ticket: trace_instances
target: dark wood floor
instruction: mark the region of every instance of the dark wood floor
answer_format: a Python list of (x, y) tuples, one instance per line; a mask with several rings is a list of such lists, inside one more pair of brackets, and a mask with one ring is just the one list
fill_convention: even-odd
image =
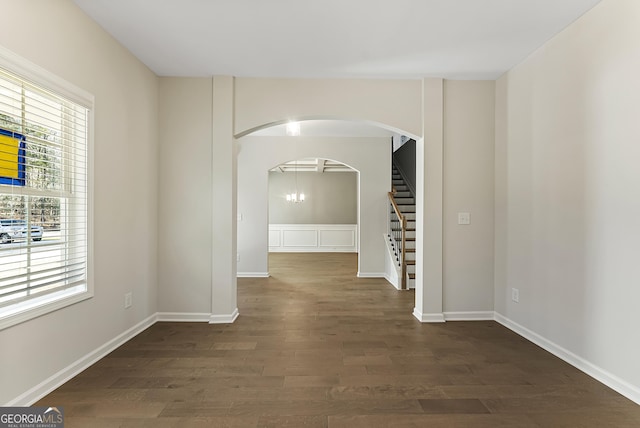
[(158, 323), (40, 401), (39, 405), (64, 406), (67, 427), (384, 427), (640, 427), (640, 407), (495, 322), (451, 322), (444, 324), (421, 324), (411, 316), (414, 293), (397, 291), (382, 279), (357, 279), (355, 254), (271, 254), (270, 263), (271, 278), (238, 280), (240, 318), (232, 325), (210, 325), (202, 323)]

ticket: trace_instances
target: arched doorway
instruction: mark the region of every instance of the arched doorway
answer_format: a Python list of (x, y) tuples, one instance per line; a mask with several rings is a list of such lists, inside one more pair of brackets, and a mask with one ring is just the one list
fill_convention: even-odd
[[(278, 133), (277, 127), (267, 132), (238, 138), (238, 238), (237, 243), (239, 276), (268, 276), (268, 175), (270, 170), (297, 155), (304, 159), (328, 159), (339, 162), (358, 172), (357, 189), (358, 196), (356, 246), (359, 252), (358, 263), (358, 277), (385, 277), (384, 266), (385, 249), (383, 237), (387, 226), (387, 202), (386, 195), (389, 190), (391, 169), (391, 132), (359, 122), (331, 121), (323, 120), (319, 123), (303, 122), (303, 131), (299, 137), (290, 137)], [(312, 130), (305, 136), (306, 125)], [(353, 136), (366, 134), (370, 136)]]

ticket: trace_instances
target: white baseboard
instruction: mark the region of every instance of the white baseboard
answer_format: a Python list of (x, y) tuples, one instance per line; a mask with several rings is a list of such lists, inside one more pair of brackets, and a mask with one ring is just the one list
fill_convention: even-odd
[(444, 314), (440, 313), (424, 314), (414, 307), (413, 316), (423, 323), (441, 323), (445, 322)]
[(290, 247), (284, 248), (270, 247), (268, 252), (273, 253), (355, 253), (359, 252), (355, 249), (347, 249), (332, 247), (323, 247), (319, 248), (311, 247)]
[(73, 363), (4, 405), (5, 406), (30, 406), (92, 365), (99, 360), (157, 322), (157, 314), (154, 314), (137, 324)]
[(388, 282), (398, 290), (400, 290), (400, 288), (398, 284), (396, 284), (391, 276), (385, 273), (384, 278)]
[(499, 323), (554, 355), (580, 370), (638, 404), (640, 404), (640, 388), (636, 387), (579, 356), (532, 331), (502, 315), (496, 312), (494, 316), (495, 321)]
[(237, 307), (231, 314), (214, 315), (210, 315), (209, 322), (211, 324), (227, 324), (232, 323), (236, 320), (239, 315), (239, 312)]
[(469, 311), (467, 312), (445, 312), (443, 313), (445, 321), (485, 321), (494, 320), (494, 311)]
[(240, 278), (266, 278), (270, 276), (268, 272), (237, 272), (237, 277)]
[(30, 406), (86, 369), (113, 351), (157, 322), (198, 322), (221, 323), (232, 323), (239, 315), (237, 307), (231, 315), (212, 315), (208, 313), (186, 313), (160, 312), (152, 315), (76, 361), (48, 378), (19, 396), (1, 406)]
[(385, 278), (386, 276), (387, 275), (383, 272), (379, 273), (368, 273), (358, 272), (357, 275), (358, 278)]
[(158, 312), (157, 315), (157, 321), (162, 322), (208, 322), (210, 318), (211, 314), (209, 313), (188, 313), (166, 312)]

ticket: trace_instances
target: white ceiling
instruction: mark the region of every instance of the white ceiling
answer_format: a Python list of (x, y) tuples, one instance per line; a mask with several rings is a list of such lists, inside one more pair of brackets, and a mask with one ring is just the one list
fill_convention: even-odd
[(331, 77), (412, 78), (432, 76), (454, 79), (494, 79), (512, 67), (600, 1), (596, 0), (227, 0), (73, 0), (87, 13), (157, 74), (163, 76), (196, 76), (229, 75), (245, 77)]

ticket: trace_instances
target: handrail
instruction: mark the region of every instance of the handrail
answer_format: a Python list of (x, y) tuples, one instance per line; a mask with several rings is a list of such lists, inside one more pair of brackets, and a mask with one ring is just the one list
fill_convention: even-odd
[(396, 214), (400, 219), (404, 219), (404, 216), (401, 212), (394, 198), (396, 192), (394, 187), (393, 191), (389, 192), (388, 193), (389, 199), (393, 207)]
[(392, 192), (388, 192), (388, 196), (391, 204), (400, 224), (401, 231), (400, 242), (397, 242), (396, 235), (392, 229), (390, 221), (390, 236), (395, 242), (399, 252), (401, 269), (401, 289), (406, 289), (406, 262), (405, 264), (406, 234), (407, 222), (406, 218), (399, 208), (395, 200), (394, 196), (396, 192), (395, 187)]

